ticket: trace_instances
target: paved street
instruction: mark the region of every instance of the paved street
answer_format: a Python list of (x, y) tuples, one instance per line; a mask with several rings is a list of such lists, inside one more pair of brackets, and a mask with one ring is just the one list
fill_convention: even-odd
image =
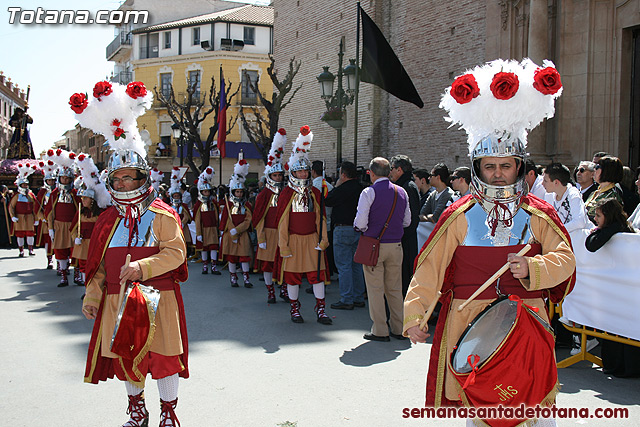
[[(370, 325), (367, 309), (341, 311), (327, 309), (334, 322), (332, 326), (319, 325), (315, 320), (313, 296), (301, 291), (303, 324), (292, 324), (286, 303), (266, 304), (266, 291), (258, 275), (252, 275), (255, 289), (230, 288), (227, 270), (222, 276), (200, 275), (200, 264), (190, 263), (191, 278), (183, 287), (189, 333), (191, 379), (181, 381), (177, 413), (183, 426), (267, 426), (271, 427), (440, 425), (463, 426), (462, 420), (420, 420), (402, 418), (402, 408), (422, 407), (429, 345), (411, 346), (408, 341), (368, 342), (361, 338)], [(80, 312), (83, 287), (57, 288), (58, 278), (53, 271), (46, 270), (43, 249), (35, 257), (17, 258), (17, 250), (2, 249), (0, 253), (0, 321), (2, 325), (0, 357), (6, 366), (0, 371), (0, 426), (120, 426), (125, 420), (126, 398), (123, 384), (114, 380), (96, 386), (83, 383), (86, 352), (92, 325)], [(560, 371), (562, 389), (557, 405), (567, 407), (628, 407), (631, 418), (624, 420), (578, 419), (558, 420), (558, 425), (621, 426), (640, 426), (640, 379), (620, 379), (606, 376), (586, 362)], [(149, 380), (146, 393), (151, 426), (157, 426), (159, 412), (158, 393), (155, 381)], [(327, 288), (327, 305), (338, 300), (338, 288), (336, 282)], [(563, 350), (558, 357), (565, 357), (569, 350)]]

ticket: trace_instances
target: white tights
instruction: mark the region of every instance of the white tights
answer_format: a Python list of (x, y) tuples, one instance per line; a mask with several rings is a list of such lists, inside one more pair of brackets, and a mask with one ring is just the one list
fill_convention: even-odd
[[(179, 378), (178, 373), (170, 376), (162, 378), (157, 381), (160, 399), (166, 401), (172, 401), (176, 399), (178, 394)], [(128, 395), (137, 395), (144, 391), (144, 388), (140, 388), (126, 380), (125, 387)]]

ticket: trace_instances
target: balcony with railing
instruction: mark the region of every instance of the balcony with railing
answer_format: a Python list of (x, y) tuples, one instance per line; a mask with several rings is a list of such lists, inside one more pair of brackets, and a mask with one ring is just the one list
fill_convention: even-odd
[(125, 85), (131, 82), (132, 82), (132, 72), (124, 71), (120, 71), (122, 72), (117, 73), (110, 78), (111, 82), (115, 83), (119, 83)]
[(115, 37), (113, 41), (107, 46), (106, 51), (106, 56), (107, 60), (114, 60), (115, 55), (126, 50), (130, 50), (132, 43), (132, 35), (129, 31), (129, 33), (122, 33)]

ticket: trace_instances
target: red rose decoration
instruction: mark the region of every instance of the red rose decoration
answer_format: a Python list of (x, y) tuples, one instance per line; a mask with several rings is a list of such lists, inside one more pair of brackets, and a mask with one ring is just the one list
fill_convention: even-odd
[(83, 160), (84, 162), (85, 156), (84, 154), (80, 154), (78, 157), (78, 161), (82, 162)]
[(115, 119), (114, 119), (111, 124), (112, 126), (119, 127), (121, 124), (121, 120)]
[(246, 160), (242, 159), (238, 162), (240, 166), (245, 166), (243, 165), (247, 164)]
[(287, 162), (286, 164), (285, 162), (284, 169), (288, 171), (289, 170), (289, 166)]
[(180, 169), (177, 167), (173, 167), (173, 170), (177, 171)]
[(282, 135), (286, 135), (286, 132), (284, 128), (280, 128), (278, 131), (278, 133), (280, 133)]
[(274, 156), (271, 156), (271, 155), (267, 158), (271, 161), (274, 160)]
[(112, 93), (113, 89), (111, 83), (110, 83), (106, 81), (97, 82), (93, 89), (93, 95), (96, 99), (101, 100), (99, 99), (103, 96), (107, 96)]
[(88, 104), (87, 98), (86, 94), (80, 93), (74, 93), (70, 98), (69, 103), (70, 107), (75, 113), (80, 114), (85, 110)]
[(558, 92), (562, 87), (560, 75), (556, 69), (552, 67), (547, 67), (543, 69), (538, 67), (534, 74), (534, 80), (533, 87), (543, 94), (546, 95), (552, 95)]
[(268, 166), (272, 166), (272, 162), (270, 160), (267, 164)]
[(21, 164), (20, 162), (18, 165), (19, 168), (22, 168), (23, 166), (22, 162)]
[(75, 153), (71, 152), (70, 154), (69, 152), (69, 158), (72, 160), (74, 160), (76, 156)]
[(114, 131), (114, 135), (116, 140), (120, 138), (126, 138), (125, 132), (122, 128), (118, 128)]
[(40, 167), (44, 167), (45, 165), (45, 163), (41, 161), (40, 160), (39, 165)]
[(310, 142), (309, 141), (305, 141), (304, 143), (303, 141), (303, 145), (310, 145)]
[(211, 174), (213, 172), (211, 168), (209, 166), (206, 170), (207, 174)]
[(500, 72), (495, 74), (493, 78), (491, 83), (490, 88), (495, 98), (502, 100), (507, 100), (511, 98), (515, 95), (518, 90), (519, 86), (519, 81), (517, 75), (513, 73), (507, 72)]
[(300, 132), (304, 137), (310, 133), (310, 129), (308, 125), (304, 125), (306, 126), (301, 127)]
[(48, 157), (49, 156), (53, 156), (54, 155), (54, 151), (51, 149), (50, 148), (47, 152)]
[[(49, 159), (47, 163), (49, 166), (53, 166), (55, 164), (50, 160)], [(53, 151), (52, 150), (48, 150), (51, 151), (51, 155), (53, 155)]]
[(135, 99), (146, 96), (147, 92), (146, 88), (142, 82), (132, 82), (127, 85), (126, 93), (132, 98)]
[(465, 104), (469, 102), (480, 94), (480, 91), (474, 76), (471, 74), (466, 74), (456, 78), (451, 87), (450, 93), (453, 98), (460, 104)]
[(62, 149), (57, 149), (56, 151), (56, 155), (60, 156), (62, 153)]

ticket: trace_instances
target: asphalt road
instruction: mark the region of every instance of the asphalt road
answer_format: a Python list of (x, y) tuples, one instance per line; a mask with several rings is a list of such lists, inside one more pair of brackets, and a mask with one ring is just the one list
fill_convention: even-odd
[[(255, 289), (230, 288), (227, 270), (222, 276), (200, 275), (200, 264), (190, 263), (190, 279), (183, 287), (189, 333), (191, 379), (181, 380), (177, 414), (183, 426), (266, 426), (300, 427), (323, 426), (391, 426), (420, 425), (465, 426), (462, 420), (403, 419), (403, 408), (422, 407), (430, 345), (411, 346), (410, 341), (370, 342), (361, 338), (371, 325), (367, 308), (350, 311), (327, 310), (334, 323), (330, 326), (318, 324), (315, 320), (313, 296), (301, 291), (303, 325), (290, 322), (288, 303), (267, 304), (265, 288), (258, 275), (252, 275)], [(82, 287), (57, 288), (58, 278), (53, 270), (46, 270), (44, 252), (38, 249), (35, 257), (17, 258), (17, 250), (0, 249), (0, 358), (5, 363), (0, 372), (0, 426), (119, 426), (126, 421), (126, 394), (122, 382), (112, 380), (97, 386), (83, 383), (86, 353), (92, 325), (81, 313)], [(558, 371), (562, 389), (557, 401), (559, 407), (598, 408), (628, 408), (628, 419), (558, 419), (558, 426), (583, 425), (640, 426), (640, 379), (620, 379), (604, 375), (600, 369), (586, 362)], [(159, 417), (158, 391), (154, 380), (148, 379), (146, 394), (151, 426), (157, 425)], [(327, 287), (327, 305), (339, 299), (337, 282)], [(568, 350), (559, 350), (559, 358), (567, 357)]]

